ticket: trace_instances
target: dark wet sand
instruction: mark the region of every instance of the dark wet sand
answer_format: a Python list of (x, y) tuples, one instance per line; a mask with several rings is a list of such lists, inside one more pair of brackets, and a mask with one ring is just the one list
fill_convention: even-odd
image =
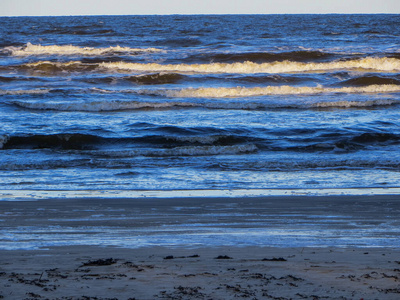
[(228, 225), (256, 226), (262, 221), (268, 219), (270, 227), (289, 226), (295, 227), (306, 222), (317, 226), (321, 222), (325, 224), (329, 219), (329, 226), (340, 228), (362, 225), (371, 225), (378, 226), (384, 224), (395, 226), (400, 225), (400, 195), (376, 195), (374, 196), (281, 196), (237, 198), (169, 198), (165, 199), (151, 198), (129, 199), (54, 199), (34, 201), (0, 201), (1, 221), (9, 227), (26, 226), (58, 226), (62, 225), (74, 227), (85, 226), (128, 226), (132, 228), (150, 229), (159, 224), (165, 225), (174, 224), (212, 224), (216, 226), (221, 223)]

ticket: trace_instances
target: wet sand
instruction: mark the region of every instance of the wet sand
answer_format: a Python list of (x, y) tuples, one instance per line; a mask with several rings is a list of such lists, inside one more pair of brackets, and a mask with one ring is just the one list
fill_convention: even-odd
[[(400, 252), (398, 231), (400, 219), (400, 196), (381, 196), (217, 198), (125, 199), (55, 199), (35, 201), (0, 201), (2, 248), (15, 250), (0, 250), (0, 296), (4, 299), (232, 299), (236, 298), (257, 299), (400, 299)], [(249, 243), (256, 236), (260, 237), (254, 245)], [(285, 246), (276, 246), (277, 240)], [(250, 235), (260, 231), (261, 235)]]
[(238, 299), (400, 299), (400, 249), (376, 249), (304, 248), (218, 247), (194, 249), (169, 249), (157, 247), (134, 249), (122, 249), (77, 246), (56, 248), (46, 251), (0, 251), (0, 294), (5, 299)]

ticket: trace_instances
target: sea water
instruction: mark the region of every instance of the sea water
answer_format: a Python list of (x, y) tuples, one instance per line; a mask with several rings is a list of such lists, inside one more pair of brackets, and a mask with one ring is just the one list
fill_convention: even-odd
[[(0, 212), (0, 249), (45, 249), (52, 246), (75, 245), (97, 245), (127, 247), (158, 246), (195, 246), (247, 245), (288, 247), (331, 246), (398, 247), (398, 204), (391, 198), (300, 198), (286, 197), (282, 198), (206, 200), (207, 196), (323, 195), (399, 194), (400, 170), (400, 15), (233, 15), (173, 16), (21, 17), (0, 19), (0, 200), (52, 199), (31, 205), (25, 202), (2, 203), (4, 209)], [(170, 199), (163, 202), (124, 202), (125, 198), (184, 197), (200, 197), (181, 202)], [(102, 202), (98, 198), (113, 198)]]
[(0, 190), (107, 190), (130, 191), (294, 189), (399, 188), (400, 176), (400, 36), (400, 15), (219, 15), (187, 16), (160, 16), (24, 17), (0, 18)]

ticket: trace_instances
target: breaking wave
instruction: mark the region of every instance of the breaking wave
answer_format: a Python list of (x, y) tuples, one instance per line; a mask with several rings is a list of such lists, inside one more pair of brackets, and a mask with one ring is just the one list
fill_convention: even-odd
[(191, 98), (210, 98), (243, 97), (248, 97), (268, 95), (304, 95), (309, 94), (309, 95), (325, 93), (391, 93), (400, 92), (400, 86), (396, 85), (374, 85), (363, 87), (349, 87), (337, 88), (315, 87), (297, 87), (284, 85), (286, 86), (278, 86), (258, 87), (248, 88), (244, 87), (226, 88), (218, 87), (220, 88), (190, 88), (178, 90), (169, 89), (147, 90), (142, 90), (134, 91), (135, 93), (144, 94), (156, 95), (168, 97)]
[(73, 55), (96, 56), (102, 55), (125, 54), (137, 54), (149, 52), (159, 52), (164, 50), (153, 48), (133, 48), (117, 46), (104, 48), (82, 47), (70, 45), (49, 45), (45, 46), (39, 45), (34, 45), (29, 42), (26, 46), (22, 47), (6, 47), (4, 50), (8, 52), (14, 56), (31, 56), (50, 55), (69, 56)]
[(396, 72), (400, 71), (400, 59), (392, 58), (379, 58), (369, 57), (361, 59), (344, 61), (338, 61), (319, 63), (310, 63), (287, 61), (267, 63), (256, 63), (247, 61), (242, 63), (220, 63), (198, 64), (169, 64), (147, 63), (112, 62), (90, 63), (84, 63), (81, 61), (59, 62), (43, 61), (8, 67), (10, 68), (34, 71), (63, 72), (106, 71), (116, 72), (120, 71), (127, 72), (136, 72), (188, 74), (246, 74), (269, 73), (273, 74), (284, 73), (312, 73), (329, 72), (343, 70), (362, 72)]
[(98, 65), (106, 69), (115, 70), (141, 71), (152, 72), (165, 72), (204, 73), (241, 73), (245, 74), (254, 73), (285, 73), (308, 72), (320, 72), (338, 70), (350, 70), (374, 72), (379, 72), (384, 71), (391, 72), (400, 70), (400, 60), (395, 58), (385, 58), (368, 57), (362, 59), (343, 61), (338, 61), (322, 63), (310, 63), (287, 61), (267, 63), (256, 63), (247, 61), (242, 63), (233, 63), (229, 64), (225, 63), (195, 64), (164, 64), (150, 63), (146, 64), (121, 62), (104, 62)]

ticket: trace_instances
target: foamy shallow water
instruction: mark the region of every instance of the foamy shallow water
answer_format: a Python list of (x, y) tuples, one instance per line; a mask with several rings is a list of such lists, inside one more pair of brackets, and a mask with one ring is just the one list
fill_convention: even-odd
[(270, 197), (267, 191), (222, 191), (215, 193), (208, 191), (182, 191), (169, 195), (165, 193), (138, 193), (138, 198), (132, 198), (134, 193), (126, 194), (110, 191), (102, 193), (81, 192), (73, 196), (67, 193), (53, 191), (39, 195), (28, 191), (11, 201), (1, 201), (0, 248), (8, 250), (19, 249), (47, 249), (51, 247), (77, 245), (90, 245), (132, 248), (156, 246), (193, 248), (226, 246), (297, 247), (399, 247), (398, 215), (400, 211), (399, 190), (371, 190), (356, 189), (344, 191), (269, 191)]
[(230, 198), (253, 197), (286, 196), (363, 196), (386, 195), (400, 195), (400, 188), (361, 188), (331, 189), (258, 189), (200, 190), (77, 190), (73, 191), (69, 190), (0, 190), (0, 201), (32, 201), (54, 199), (99, 199), (129, 199), (152, 198), (215, 198), (226, 197)]

